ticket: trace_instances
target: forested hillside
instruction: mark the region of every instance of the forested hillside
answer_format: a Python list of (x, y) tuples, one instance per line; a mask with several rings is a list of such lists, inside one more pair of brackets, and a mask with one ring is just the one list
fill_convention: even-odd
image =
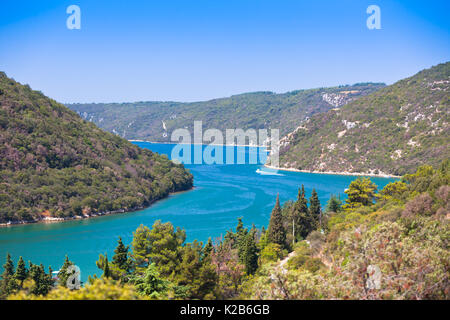
[(380, 173), (399, 175), (413, 172), (418, 166), (424, 163), (435, 165), (450, 157), (450, 61), (420, 72), (414, 76), (403, 80), (344, 106), (312, 117), (308, 120), (297, 124), (297, 129), (281, 140), (280, 165), (282, 167), (313, 171), (350, 172), (369, 173), (375, 174)]
[[(365, 300), (369, 299), (402, 300), (450, 299), (449, 264), (450, 254), (448, 249), (450, 201), (450, 161), (445, 161), (435, 168), (428, 165), (421, 166), (414, 174), (405, 175), (401, 180), (388, 184), (381, 190), (367, 178), (360, 178), (352, 182), (346, 192), (348, 197), (343, 204), (338, 197), (331, 197), (323, 213), (316, 220), (316, 230), (312, 227), (304, 239), (290, 246), (288, 242), (278, 244), (281, 248), (290, 247), (291, 254), (280, 254), (280, 260), (262, 265), (256, 274), (243, 284), (241, 297), (256, 299), (352, 299)], [(298, 203), (305, 202), (300, 195), (296, 203), (285, 203), (280, 211), (286, 227), (296, 212), (301, 213), (300, 220), (304, 226), (313, 210), (298, 210)], [(289, 233), (289, 229), (285, 228), (285, 233)]]
[(158, 199), (165, 197), (171, 192), (189, 189), (193, 184), (193, 177), (180, 165), (175, 164), (165, 157), (147, 150), (143, 150), (123, 139), (100, 129), (93, 124), (82, 119), (73, 111), (25, 85), (21, 85), (0, 72), (0, 223), (49, 219), (53, 217), (63, 218), (77, 216), (87, 216), (122, 210), (129, 210), (148, 205)]
[(192, 133), (194, 121), (203, 121), (203, 129), (216, 128), (221, 130), (239, 128), (248, 129), (277, 128), (282, 136), (295, 129), (300, 121), (316, 113), (339, 107), (353, 100), (371, 93), (384, 87), (384, 84), (374, 83), (364, 83), (348, 86), (294, 91), (282, 94), (277, 94), (270, 92), (261, 92), (247, 93), (209, 101), (189, 103), (169, 102), (149, 102), (97, 104), (71, 104), (66, 106), (79, 113), (84, 119), (93, 122), (102, 128), (128, 139), (139, 139), (156, 142), (169, 142), (172, 131), (179, 128), (189, 128)]
[(344, 204), (337, 196), (332, 196), (323, 211), (314, 189), (308, 200), (303, 187), (299, 188), (298, 199), (280, 204), (277, 197), (267, 229), (246, 228), (240, 218), (235, 229), (227, 231), (225, 236), (203, 244), (197, 240), (185, 244), (186, 232), (167, 222), (156, 221), (151, 228), (141, 225), (135, 230), (131, 244), (125, 245), (120, 237), (113, 255), (100, 254), (96, 263), (99, 270), (98, 276), (89, 277), (88, 282), (77, 290), (71, 290), (75, 277), (69, 281), (69, 266), (77, 263), (66, 256), (55, 281), (42, 265), (31, 265), (27, 268), (21, 256), (15, 267), (12, 256), (7, 256), (0, 282), (0, 299), (237, 299), (394, 299), (439, 299), (448, 300), (450, 296), (448, 239), (449, 235), (450, 189), (450, 162), (446, 161), (436, 168), (426, 165), (422, 166), (414, 173), (387, 185), (381, 190), (366, 177), (353, 180), (346, 191), (347, 197)]

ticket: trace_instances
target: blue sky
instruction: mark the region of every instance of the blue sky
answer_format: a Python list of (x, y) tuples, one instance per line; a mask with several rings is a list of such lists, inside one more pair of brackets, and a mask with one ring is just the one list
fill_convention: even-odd
[[(0, 4), (0, 69), (18, 81), (25, 83), (61, 102), (114, 102), (160, 100), (193, 101), (222, 97), (244, 92), (268, 90), (277, 92), (370, 81), (392, 83), (433, 65), (450, 60), (450, 1), (421, 1), (341, 0), (337, 1), (265, 0), (224, 0), (74, 1), (46, 1), (2, 0)], [(66, 7), (76, 3), (81, 9), (81, 30), (66, 29)], [(369, 30), (366, 26), (366, 8), (373, 3), (381, 8), (381, 30)]]

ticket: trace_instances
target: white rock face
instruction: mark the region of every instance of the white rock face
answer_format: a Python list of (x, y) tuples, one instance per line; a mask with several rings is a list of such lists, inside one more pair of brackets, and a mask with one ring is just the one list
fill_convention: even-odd
[[(281, 138), (279, 142), (281, 148), (289, 145), (295, 133), (296, 133), (300, 130), (308, 130), (304, 125), (304, 124), (299, 125), (294, 131)], [(304, 122), (306, 122), (309, 120), (307, 119), (306, 118)]]
[(359, 92), (358, 90), (355, 90), (351, 91), (343, 91), (339, 93), (326, 93), (322, 94), (322, 100), (335, 107), (339, 107), (353, 100), (352, 98), (349, 98), (349, 95), (354, 94)]
[(426, 119), (425, 115), (420, 113), (418, 114), (414, 117), (414, 121), (418, 121)]

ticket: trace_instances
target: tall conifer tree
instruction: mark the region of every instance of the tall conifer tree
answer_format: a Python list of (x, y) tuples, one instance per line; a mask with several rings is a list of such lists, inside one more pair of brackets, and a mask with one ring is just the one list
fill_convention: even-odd
[(0, 297), (6, 298), (9, 294), (11, 294), (14, 289), (16, 289), (15, 282), (13, 278), (14, 272), (14, 264), (9, 253), (7, 255), (6, 262), (3, 266), (4, 270), (1, 277), (0, 288)]
[(212, 241), (210, 236), (207, 243), (204, 247), (203, 250), (203, 255), (204, 259), (209, 258), (213, 250), (213, 246)]
[(311, 220), (308, 214), (308, 210), (307, 201), (305, 193), (304, 185), (298, 190), (298, 197), (292, 208), (290, 220), (291, 226), (293, 225), (294, 239), (298, 239), (302, 238), (304, 239), (309, 232), (311, 223)]
[(7, 277), (11, 277), (14, 273), (14, 264), (9, 253), (7, 255), (6, 262), (3, 266), (4, 270), (2, 277), (4, 279)]
[(258, 266), (258, 250), (255, 239), (256, 229), (252, 228), (250, 232), (245, 236), (243, 255), (243, 262), (245, 266), (245, 270), (247, 274), (252, 274), (257, 270)]
[(313, 189), (312, 192), (311, 196), (309, 201), (310, 201), (309, 211), (310, 217), (313, 223), (314, 224), (310, 226), (314, 229), (316, 228), (320, 225), (321, 211), (321, 207), (318, 195), (315, 189)]
[(285, 230), (283, 226), (283, 219), (279, 199), (279, 195), (277, 195), (276, 203), (272, 211), (270, 220), (269, 225), (268, 234), (268, 238), (269, 242), (278, 244), (284, 247), (285, 245), (286, 237)]
[(110, 271), (108, 259), (107, 254), (105, 254), (105, 261), (104, 265), (103, 274), (102, 276), (105, 278), (107, 278), (111, 277), (111, 273)]
[(27, 278), (28, 274), (28, 272), (26, 268), (24, 260), (23, 261), (22, 255), (19, 259), (14, 277), (19, 281), (20, 281), (20, 287), (22, 287), (23, 283), (23, 281)]
[(119, 269), (128, 272), (130, 268), (129, 262), (128, 255), (129, 246), (125, 246), (122, 241), (122, 237), (119, 237), (118, 242), (118, 244), (114, 251), (115, 254), (114, 254), (112, 263)]

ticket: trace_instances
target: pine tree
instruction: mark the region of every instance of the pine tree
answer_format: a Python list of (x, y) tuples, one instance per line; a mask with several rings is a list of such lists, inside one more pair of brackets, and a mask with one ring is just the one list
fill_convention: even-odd
[(9, 253), (7, 254), (6, 263), (3, 265), (4, 271), (2, 275), (2, 279), (10, 278), (10, 277), (14, 275), (14, 264)]
[(244, 231), (243, 222), (241, 217), (238, 218), (238, 223), (236, 229), (236, 234), (238, 235), (243, 233)]
[(148, 227), (141, 224), (136, 230), (133, 234), (132, 247), (132, 255), (134, 259), (136, 266), (140, 272), (144, 272), (148, 265), (149, 265), (150, 259), (149, 257), (151, 253), (150, 230)]
[(185, 245), (182, 249), (181, 261), (178, 266), (178, 269), (175, 276), (176, 286), (185, 287), (188, 289), (186, 293), (190, 299), (203, 299), (207, 295), (211, 295), (217, 283), (217, 275), (214, 267), (211, 263), (211, 258), (202, 259), (202, 246), (196, 239), (192, 242)]
[(118, 242), (118, 244), (114, 251), (114, 253), (115, 253), (113, 257), (112, 262), (117, 268), (126, 272), (128, 272), (130, 268), (129, 262), (128, 255), (129, 246), (125, 246), (122, 241), (122, 237), (119, 237)]
[(265, 248), (268, 243), (268, 233), (264, 227), (264, 225), (261, 229), (261, 234), (258, 245), (259, 246), (259, 250), (261, 250), (261, 251)]
[(238, 248), (239, 249), (242, 247), (243, 243), (248, 232), (248, 231), (245, 227), (244, 229), (242, 218), (238, 218), (238, 224), (236, 228), (236, 239), (237, 243), (236, 245)]
[(20, 257), (17, 266), (17, 268), (15, 273), (14, 278), (20, 281), (20, 287), (22, 287), (24, 281), (27, 277), (28, 276), (28, 272), (26, 268), (25, 263), (21, 255)]
[(369, 178), (363, 178), (359, 177), (359, 178), (351, 182), (348, 189), (344, 190), (348, 197), (345, 204), (342, 208), (347, 210), (357, 208), (363, 206), (367, 206), (372, 205), (376, 195), (377, 187)]
[(168, 291), (170, 282), (163, 278), (158, 271), (154, 263), (152, 263), (145, 270), (143, 276), (135, 276), (130, 279), (130, 281), (134, 286), (137, 292), (141, 294), (145, 295), (152, 299), (159, 299), (166, 298), (166, 292)]
[(246, 235), (245, 240), (243, 256), (243, 261), (245, 268), (246, 273), (250, 275), (251, 274), (252, 274), (257, 270), (258, 266), (258, 251), (255, 239), (256, 229), (252, 228), (250, 232)]
[(106, 267), (107, 259), (107, 255), (106, 252), (104, 256), (104, 254), (99, 254), (99, 258), (96, 262), (96, 266), (101, 270), (102, 270), (104, 274), (104, 271)]
[(155, 264), (162, 276), (171, 276), (175, 271), (181, 258), (182, 250), (182, 246), (186, 238), (186, 235), (184, 229), (176, 228), (176, 232), (173, 225), (169, 222), (163, 223), (158, 219), (153, 225), (149, 235), (150, 247), (149, 261)]
[(111, 273), (110, 271), (108, 259), (107, 254), (105, 254), (105, 261), (103, 270), (103, 274), (102, 277), (107, 278), (111, 277)]
[(47, 282), (50, 289), (53, 287), (54, 287), (55, 281), (53, 277), (53, 270), (51, 266), (49, 266), (48, 269), (49, 270), (47, 278)]
[(34, 286), (32, 287), (31, 292), (34, 295), (41, 295), (46, 296), (51, 289), (53, 285), (53, 280), (51, 277), (51, 273), (46, 275), (45, 270), (43, 265), (34, 265), (30, 263), (29, 276), (34, 282)]
[(204, 259), (207, 259), (205, 258), (210, 257), (213, 250), (213, 246), (211, 238), (209, 236), (207, 244), (204, 246), (203, 251), (203, 255)]
[(243, 225), (242, 218), (238, 218), (238, 224), (236, 228), (236, 246), (238, 250), (238, 256), (241, 263), (244, 264), (244, 258), (245, 242), (248, 231), (245, 227), (244, 229)]
[(327, 201), (326, 210), (325, 208), (326, 213), (330, 213), (332, 212), (336, 213), (341, 211), (342, 210), (341, 205), (342, 207), (342, 201), (337, 197), (335, 195), (331, 195), (331, 196), (328, 202)]
[(17, 287), (13, 277), (14, 273), (14, 264), (9, 253), (8, 252), (6, 259), (6, 263), (3, 265), (4, 271), (1, 277), (2, 278), (0, 284), (0, 297), (6, 298), (9, 295), (13, 292), (16, 288)]
[(310, 231), (311, 229), (312, 220), (309, 214), (305, 192), (304, 186), (303, 184), (300, 190), (299, 188), (297, 199), (292, 208), (290, 220), (292, 221), (293, 227), (294, 239), (304, 239)]
[(285, 231), (283, 225), (283, 218), (281, 213), (281, 209), (279, 199), (279, 195), (277, 195), (276, 203), (272, 211), (268, 231), (268, 238), (269, 242), (278, 244), (283, 247), (285, 246), (286, 236)]
[(211, 257), (207, 257), (209, 258), (203, 260), (201, 267), (199, 271), (199, 277), (198, 275), (200, 286), (198, 290), (197, 289), (198, 295), (196, 298), (204, 300), (207, 299), (211, 299), (215, 297), (215, 293), (214, 292), (218, 282), (218, 275), (216, 271), (215, 265), (211, 264)]
[[(309, 201), (310, 201), (309, 211), (310, 217), (313, 223), (314, 224), (310, 226), (314, 229), (320, 226), (321, 218), (321, 206), (320, 201), (318, 197), (318, 195), (315, 189), (313, 189), (312, 192), (311, 196)], [(309, 230), (312, 231), (314, 230)]]
[[(73, 262), (70, 261), (67, 255), (66, 254), (65, 259), (63, 265), (58, 273), (58, 283), (60, 286), (67, 287), (67, 281), (70, 275), (71, 275), (68, 271), (69, 267), (73, 265), (74, 265)], [(31, 266), (30, 267), (30, 274), (31, 272)], [(29, 264), (32, 265), (31, 263)]]

